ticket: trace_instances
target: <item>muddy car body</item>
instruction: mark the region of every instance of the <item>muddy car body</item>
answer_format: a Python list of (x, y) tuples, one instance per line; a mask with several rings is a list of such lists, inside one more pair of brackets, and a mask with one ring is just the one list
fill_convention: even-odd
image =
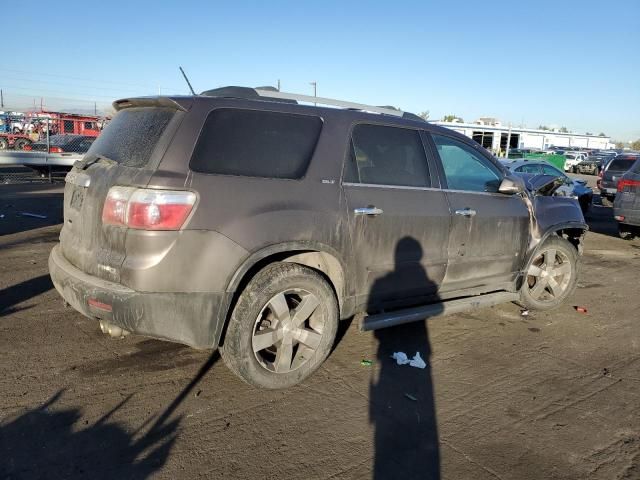
[(313, 372), (330, 352), (338, 320), (364, 314), (363, 329), (378, 328), (469, 307), (519, 300), (531, 308), (555, 308), (575, 287), (578, 257), (586, 227), (580, 208), (573, 199), (552, 197), (553, 177), (529, 192), (498, 161), (467, 137), (395, 110), (336, 102), (336, 109), (297, 104), (293, 95), (249, 89), (224, 88), (198, 96), (126, 99), (113, 103), (118, 113), (82, 160), (68, 174), (65, 190), (64, 223), (59, 242), (50, 255), (49, 266), (55, 287), (69, 304), (116, 336), (131, 332), (182, 343), (198, 348), (219, 348), (227, 365), (248, 383), (269, 388), (292, 386)]

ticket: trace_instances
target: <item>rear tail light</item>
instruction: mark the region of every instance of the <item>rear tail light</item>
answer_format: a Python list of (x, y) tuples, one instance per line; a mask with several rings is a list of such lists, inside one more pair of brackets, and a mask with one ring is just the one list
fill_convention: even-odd
[(63, 153), (63, 149), (61, 147), (55, 146), (51, 146), (49, 149), (49, 153)]
[(107, 225), (124, 226), (129, 228), (147, 230), (178, 230), (182, 227), (192, 210), (196, 200), (195, 193), (187, 191), (176, 191), (145, 189), (138, 189), (130, 187), (112, 187), (109, 191), (103, 207), (102, 218), (103, 224)]
[(617, 221), (622, 222), (625, 220), (625, 216), (620, 215), (616, 215), (615, 217), (614, 215), (614, 219)]
[(640, 186), (640, 181), (636, 180), (626, 179), (622, 179), (618, 182), (617, 187), (617, 191), (619, 192), (623, 192), (626, 188), (628, 192), (631, 188)]
[(30, 151), (32, 150), (32, 146), (27, 144), (28, 145), (24, 145), (23, 148), (24, 151)]

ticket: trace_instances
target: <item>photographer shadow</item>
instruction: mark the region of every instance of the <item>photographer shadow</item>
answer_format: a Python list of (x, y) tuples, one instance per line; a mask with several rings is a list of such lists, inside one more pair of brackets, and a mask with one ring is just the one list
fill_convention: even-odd
[[(430, 361), (431, 349), (426, 320), (373, 331), (377, 342), (376, 369), (370, 385), (370, 398), (369, 419), (375, 430), (373, 479), (401, 478), (405, 479), (440, 479), (440, 458), (433, 383)], [(379, 299), (387, 297), (400, 280), (406, 283), (407, 275), (419, 285), (423, 285), (435, 292), (435, 284), (429, 280), (426, 272), (420, 263), (423, 254), (420, 244), (412, 237), (405, 237), (397, 243), (394, 271), (377, 280), (371, 288), (368, 312), (380, 311)], [(425, 368), (414, 368), (409, 365), (398, 365), (392, 356), (396, 352), (405, 352), (410, 360), (418, 352), (426, 364)], [(409, 263), (406, 259), (406, 252), (413, 252)]]

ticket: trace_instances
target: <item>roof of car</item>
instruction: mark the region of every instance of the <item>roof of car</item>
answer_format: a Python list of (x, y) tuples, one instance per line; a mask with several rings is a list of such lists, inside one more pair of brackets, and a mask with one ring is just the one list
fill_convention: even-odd
[(528, 165), (549, 165), (557, 169), (558, 168), (544, 160), (540, 159), (526, 160), (528, 159), (517, 159), (515, 160), (501, 160), (501, 162), (504, 166), (510, 170), (513, 170), (521, 166)]

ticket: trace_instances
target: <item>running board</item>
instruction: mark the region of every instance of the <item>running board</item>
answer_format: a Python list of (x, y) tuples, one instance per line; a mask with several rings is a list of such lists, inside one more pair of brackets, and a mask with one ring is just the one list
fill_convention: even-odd
[(519, 300), (519, 294), (510, 292), (499, 292), (482, 295), (453, 300), (406, 309), (372, 315), (364, 317), (360, 323), (360, 331), (371, 331), (413, 322), (426, 320), (428, 318), (438, 317), (450, 314), (472, 310), (515, 301)]

